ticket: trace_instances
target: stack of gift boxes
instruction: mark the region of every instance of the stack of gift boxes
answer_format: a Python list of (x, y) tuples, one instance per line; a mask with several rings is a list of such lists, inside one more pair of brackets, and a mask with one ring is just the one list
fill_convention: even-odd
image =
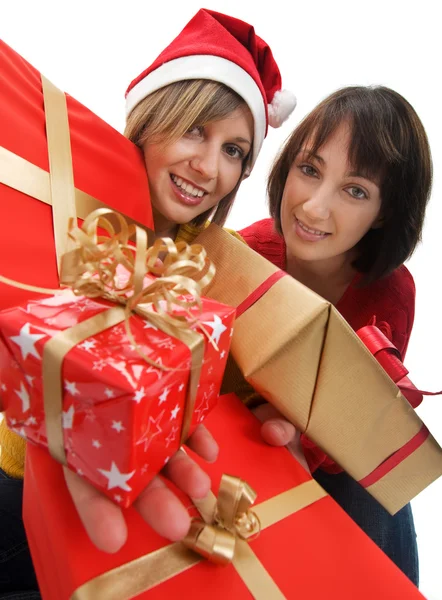
[[(442, 473), (442, 451), (396, 386), (333, 307), (218, 228), (210, 225), (199, 238), (217, 273), (203, 291), (202, 305), (187, 310), (174, 306), (174, 317), (185, 323), (186, 335), (163, 323), (154, 303), (142, 310), (104, 294), (102, 299), (65, 291), (58, 294), (64, 258), (74, 251), (66, 232), (99, 208), (124, 213), (128, 225), (150, 237), (153, 225), (144, 163), (139, 149), (69, 96), (62, 94), (10, 48), (1, 43), (0, 62), (5, 84), (0, 97), (0, 179), (1, 251), (0, 376), (2, 399), (9, 428), (28, 440), (25, 479), (24, 520), (39, 584), (44, 600), (194, 597), (277, 598), (419, 598), (419, 592), (308, 475), (285, 449), (268, 447), (261, 441), (258, 422), (233, 393), (219, 397), (220, 391), (235, 392), (247, 381), (394, 514)], [(222, 526), (215, 518), (219, 486), (226, 474), (239, 477), (233, 485), (254, 490), (249, 512), (261, 525), (249, 539), (232, 526), (233, 552), (229, 565), (219, 566), (181, 543), (171, 544), (151, 531), (132, 507), (134, 499), (210, 412), (205, 422), (221, 447), (217, 463), (203, 466), (213, 479), (213, 493), (203, 506), (191, 506), (200, 528), (215, 531)], [(66, 488), (60, 463), (65, 463), (122, 507), (130, 530), (127, 544), (112, 556), (93, 547), (80, 522)], [(56, 154), (60, 143), (68, 144), (71, 159), (59, 165)], [(54, 182), (66, 171), (67, 186), (60, 195)], [(65, 130), (54, 134), (53, 116), (64, 118)]]

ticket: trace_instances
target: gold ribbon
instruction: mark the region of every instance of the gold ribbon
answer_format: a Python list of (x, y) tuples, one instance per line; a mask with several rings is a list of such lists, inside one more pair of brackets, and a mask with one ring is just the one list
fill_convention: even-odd
[[(70, 600), (128, 600), (150, 590), (201, 562), (203, 558), (182, 543), (174, 543), (106, 572), (83, 584), (72, 595)], [(290, 516), (300, 510), (327, 496), (326, 492), (312, 479), (276, 496), (254, 507), (254, 514), (260, 523), (261, 531)], [(283, 600), (285, 597), (263, 565), (245, 540), (237, 538), (233, 565), (255, 600)], [(204, 501), (193, 500), (205, 522), (211, 525), (219, 509), (219, 502), (211, 492)], [(234, 482), (235, 478), (228, 478), (232, 481), (226, 486), (234, 492), (230, 499), (231, 506), (226, 508), (229, 515), (238, 514), (234, 507), (239, 505), (237, 492), (243, 485), (241, 481)], [(250, 501), (241, 499), (241, 508)]]
[[(112, 211), (99, 201), (74, 187), (69, 126), (65, 94), (41, 75), (46, 122), (49, 162), (49, 173), (0, 146), (0, 182), (52, 206), (53, 224), (57, 265), (62, 284), (71, 286), (75, 293), (95, 297), (99, 296), (125, 307), (117, 306), (54, 336), (43, 348), (43, 391), (48, 444), (51, 455), (62, 464), (66, 464), (66, 456), (63, 443), (61, 367), (66, 353), (80, 342), (124, 320), (129, 338), (134, 342), (129, 325), (129, 318), (133, 311), (150, 320), (164, 332), (179, 339), (188, 346), (191, 352), (191, 370), (181, 436), (181, 443), (187, 438), (192, 416), (204, 351), (203, 337), (189, 330), (190, 325), (186, 319), (169, 315), (174, 303), (188, 310), (196, 304), (200, 305), (200, 289), (213, 277), (214, 269), (209, 263), (201, 246), (176, 245), (170, 240), (157, 240), (152, 248), (147, 249), (150, 231)], [(115, 269), (119, 263), (130, 271), (130, 281), (120, 289), (115, 286)], [(60, 293), (60, 291), (30, 286), (0, 276), (3, 283), (43, 294)], [(143, 280), (147, 271), (161, 276), (161, 284), (156, 280), (143, 289)], [(158, 256), (166, 250), (166, 256), (163, 266), (157, 266)], [(129, 237), (136, 235), (135, 253), (129, 243)], [(109, 236), (105, 239), (96, 233), (100, 226)], [(80, 230), (77, 226), (77, 211), (84, 222)], [(193, 294), (193, 301), (180, 298), (180, 294)], [(111, 219), (119, 223), (120, 231), (116, 233)], [(201, 274), (199, 283), (190, 279), (197, 273)], [(145, 304), (150, 303), (155, 307), (155, 312)], [(140, 351), (145, 361), (153, 362)], [(156, 365), (164, 370), (168, 367)]]
[(247, 540), (259, 534), (261, 525), (259, 520), (255, 513), (250, 510), (256, 498), (256, 492), (243, 480), (227, 475), (223, 475), (220, 485), (218, 499), (215, 506), (210, 502), (194, 501), (204, 520), (193, 520), (188, 534), (184, 543), (189, 547), (210, 560), (218, 564), (226, 564), (233, 561), (237, 539)]
[[(75, 188), (73, 177), (69, 127), (65, 94), (41, 74), (43, 96), (45, 111), (49, 163), (50, 169), (49, 173), (5, 148), (0, 145), (0, 183), (17, 190), (44, 203), (52, 206), (53, 226), (58, 269), (60, 267), (61, 257), (67, 248), (67, 239), (66, 235), (68, 220), (77, 216), (83, 220), (94, 210), (107, 207), (103, 202), (84, 192)], [(145, 230), (152, 240), (153, 232), (133, 219), (126, 217), (127, 221)]]
[[(129, 225), (123, 216), (109, 209), (99, 209), (86, 218), (80, 227), (71, 219), (69, 235), (74, 248), (61, 257), (61, 283), (70, 287), (76, 295), (108, 300), (117, 305), (76, 325), (56, 334), (44, 344), (42, 366), (43, 393), (48, 446), (51, 455), (60, 463), (67, 465), (63, 439), (62, 414), (63, 405), (62, 366), (66, 354), (81, 342), (123, 321), (131, 343), (145, 361), (162, 370), (175, 371), (179, 369), (156, 363), (142, 352), (130, 331), (129, 318), (135, 313), (148, 320), (165, 333), (179, 340), (189, 348), (191, 357), (190, 371), (181, 430), (180, 442), (185, 443), (189, 433), (204, 356), (204, 335), (190, 329), (195, 322), (214, 345), (212, 340), (196, 317), (189, 311), (196, 306), (201, 307), (201, 289), (213, 278), (215, 270), (201, 245), (176, 244), (167, 238), (158, 239), (152, 247), (148, 247), (148, 238), (144, 230), (133, 224)], [(0, 276), (4, 283), (36, 292), (47, 294), (54, 290), (25, 285)], [(110, 214), (121, 224), (118, 233), (109, 218)], [(135, 245), (128, 243), (131, 236), (135, 236)], [(126, 269), (122, 274), (117, 271), (119, 267)], [(149, 278), (148, 272), (156, 276)], [(122, 275), (127, 281), (121, 282)], [(187, 317), (182, 315), (184, 309)]]

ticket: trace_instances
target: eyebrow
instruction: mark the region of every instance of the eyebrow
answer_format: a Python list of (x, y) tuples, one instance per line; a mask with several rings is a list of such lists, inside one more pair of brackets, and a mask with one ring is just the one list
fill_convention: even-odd
[(379, 187), (379, 183), (377, 181), (370, 177), (366, 174), (355, 171), (352, 171), (347, 173), (348, 178), (349, 177), (355, 177), (364, 179), (370, 182)]
[[(366, 174), (356, 171), (351, 171), (345, 174), (348, 177), (356, 177), (360, 178), (365, 179), (370, 182), (379, 187), (379, 183), (374, 179)], [(311, 152), (305, 148), (301, 148), (300, 153), (306, 154), (310, 157), (315, 159), (322, 165), (326, 164), (324, 160), (321, 156)]]
[(249, 140), (245, 138), (239, 137), (237, 137), (232, 140), (239, 143), (244, 143), (249, 145), (250, 147), (252, 144), (253, 143)]
[(313, 153), (307, 149), (305, 148), (301, 148), (300, 152), (305, 154), (308, 155), (309, 158), (313, 158), (317, 160), (320, 164), (324, 165), (325, 163), (324, 159), (319, 155)]

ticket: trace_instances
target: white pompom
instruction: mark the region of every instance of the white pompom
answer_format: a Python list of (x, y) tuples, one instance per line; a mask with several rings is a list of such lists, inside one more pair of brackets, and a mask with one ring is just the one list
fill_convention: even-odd
[(275, 128), (280, 127), (287, 119), (296, 107), (297, 101), (293, 93), (288, 90), (280, 90), (275, 93), (271, 103), (268, 106), (268, 111), (269, 125)]

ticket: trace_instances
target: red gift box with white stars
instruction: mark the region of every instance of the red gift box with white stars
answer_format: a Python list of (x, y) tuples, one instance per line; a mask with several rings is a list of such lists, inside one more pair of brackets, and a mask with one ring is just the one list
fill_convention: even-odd
[[(128, 338), (124, 323), (113, 326), (81, 342), (65, 355), (62, 365), (63, 400), (62, 417), (63, 437), (68, 466), (123, 507), (129, 506), (181, 445), (180, 439), (189, 380), (191, 352), (186, 344), (168, 335), (138, 315), (131, 315), (129, 323), (136, 345), (157, 367), (145, 361)], [(40, 446), (48, 447), (43, 396), (42, 367), (43, 347), (53, 336), (107, 310), (110, 303), (68, 294), (30, 301), (26, 304), (0, 312), (0, 378), (6, 419), (10, 429)], [(197, 332), (204, 328), (204, 355), (190, 427), (190, 434), (216, 404), (229, 349), (235, 309), (217, 302), (202, 298), (202, 312), (197, 308), (190, 310), (198, 321), (189, 327)]]

